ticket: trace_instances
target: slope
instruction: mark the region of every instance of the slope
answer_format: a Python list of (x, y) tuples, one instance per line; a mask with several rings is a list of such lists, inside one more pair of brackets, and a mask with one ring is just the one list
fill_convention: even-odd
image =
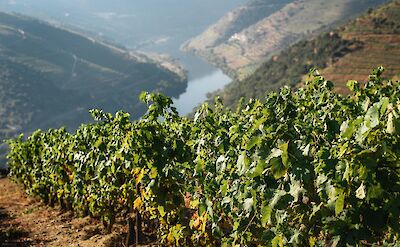
[(138, 116), (143, 112), (143, 108), (138, 101), (138, 94), (142, 91), (160, 91), (175, 97), (183, 92), (186, 86), (186, 79), (183, 73), (179, 75), (163, 67), (157, 62), (143, 55), (131, 52), (123, 48), (114, 46), (66, 29), (54, 26), (48, 23), (31, 18), (14, 14), (0, 13), (0, 139), (18, 132), (24, 132), (39, 128), (57, 127), (63, 125), (72, 128), (89, 119), (88, 109), (98, 107), (108, 111), (114, 111), (118, 109), (124, 109)]
[(265, 0), (255, 0), (246, 5), (231, 12), (202, 34), (189, 41), (183, 46), (183, 50), (192, 52), (203, 57), (222, 69), (231, 76), (243, 79), (249, 75), (264, 61), (269, 58), (275, 53), (306, 37), (310, 34), (316, 34), (328, 28), (360, 14), (368, 8), (386, 2), (382, 0), (368, 0), (364, 1), (350, 0), (327, 1), (321, 0), (269, 1)]
[[(320, 72), (328, 79), (337, 82), (337, 86), (342, 88), (341, 91), (345, 92), (345, 83), (349, 80), (353, 80), (366, 81), (371, 68), (383, 65), (386, 69), (385, 76), (389, 78), (397, 78), (400, 73), (400, 1), (393, 1), (393, 2), (374, 11), (371, 11), (366, 15), (353, 21), (344, 27), (340, 32), (342, 37), (347, 40), (354, 39), (363, 44), (362, 48), (347, 55), (330, 64)], [(350, 79), (350, 73), (354, 74)]]
[(262, 64), (254, 73), (243, 81), (235, 80), (224, 89), (211, 95), (213, 97), (220, 94), (228, 106), (235, 106), (241, 97), (263, 98), (266, 92), (277, 89), (285, 85), (296, 86), (311, 68), (317, 67), (327, 79), (335, 81), (340, 92), (345, 92), (345, 86), (350, 74), (354, 75), (356, 80), (365, 81), (372, 68), (382, 65), (386, 68), (385, 76), (389, 78), (394, 77), (400, 73), (400, 1), (396, 0), (374, 10), (370, 10), (360, 17), (347, 23), (341, 27), (309, 39), (301, 41), (289, 47)]

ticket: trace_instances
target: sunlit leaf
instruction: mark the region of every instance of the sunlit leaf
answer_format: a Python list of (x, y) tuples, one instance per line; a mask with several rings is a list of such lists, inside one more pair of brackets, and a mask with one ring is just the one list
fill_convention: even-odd
[(356, 196), (357, 198), (362, 200), (363, 199), (367, 196), (366, 195), (365, 186), (363, 182), (356, 191)]
[(285, 246), (283, 244), (283, 239), (282, 235), (278, 235), (274, 237), (271, 242), (272, 246), (273, 247), (281, 247)]
[(135, 199), (134, 204), (134, 209), (137, 209), (141, 207), (143, 203), (142, 199), (140, 198), (142, 197), (139, 197)]

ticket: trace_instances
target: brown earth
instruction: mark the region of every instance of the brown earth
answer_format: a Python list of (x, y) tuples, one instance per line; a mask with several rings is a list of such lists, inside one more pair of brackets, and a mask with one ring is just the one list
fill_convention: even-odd
[(356, 80), (360, 82), (368, 81), (368, 76), (373, 68), (383, 66), (385, 69), (384, 77), (390, 79), (396, 79), (400, 72), (400, 1), (396, 0), (375, 11), (370, 14), (358, 18), (344, 28), (341, 35), (345, 39), (353, 39), (363, 43), (363, 47), (344, 56), (334, 63), (323, 69), (321, 73), (327, 79), (335, 82), (336, 89), (340, 92), (346, 92), (346, 82), (349, 80)]
[(124, 246), (123, 241), (126, 234), (126, 228), (122, 222), (117, 223), (112, 233), (106, 234), (100, 222), (89, 217), (81, 218), (74, 217), (72, 212), (64, 212), (56, 207), (52, 208), (45, 205), (39, 200), (27, 196), (22, 187), (3, 177), (0, 180), (0, 247), (25, 246), (74, 246), (78, 247), (109, 246)]
[[(349, 90), (346, 85), (349, 80), (354, 80), (359, 82), (363, 85), (367, 81), (373, 69), (382, 66), (386, 69), (382, 77), (385, 79), (400, 80), (400, 0), (393, 0), (384, 6), (362, 16), (345, 25), (339, 33), (342, 38), (348, 40), (355, 40), (363, 44), (360, 47), (339, 58), (330, 58), (334, 61), (330, 63), (324, 68), (321, 68), (320, 73), (326, 79), (335, 83), (334, 91), (343, 94), (348, 94)], [(308, 75), (304, 75), (301, 81), (306, 81)], [(302, 87), (304, 83), (299, 83), (296, 87)]]

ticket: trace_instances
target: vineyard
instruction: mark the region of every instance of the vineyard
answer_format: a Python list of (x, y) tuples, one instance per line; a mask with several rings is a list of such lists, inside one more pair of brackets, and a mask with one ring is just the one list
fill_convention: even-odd
[(382, 79), (383, 67), (374, 70), (366, 84), (349, 81), (350, 96), (342, 96), (333, 92), (333, 84), (314, 71), (304, 86), (296, 91), (286, 87), (266, 95), (265, 101), (251, 100), (247, 102), (241, 101), (236, 110), (227, 109), (218, 99), (214, 106), (202, 105), (191, 119), (179, 116), (171, 99), (160, 94), (141, 93), (140, 99), (149, 105), (147, 112), (140, 120), (131, 121), (128, 113), (118, 112), (114, 115), (98, 110), (90, 111), (96, 123), (83, 125), (72, 134), (63, 129), (39, 130), (26, 138), (22, 136), (10, 141), (9, 166), (11, 176), (25, 187), (30, 194), (38, 196), (49, 205), (59, 204), (81, 216), (87, 215), (102, 220), (106, 229), (111, 230), (116, 218), (124, 217), (130, 224), (132, 239), (150, 240), (157, 244), (179, 246), (368, 246), (374, 245), (395, 246), (399, 240), (400, 218), (400, 83)]

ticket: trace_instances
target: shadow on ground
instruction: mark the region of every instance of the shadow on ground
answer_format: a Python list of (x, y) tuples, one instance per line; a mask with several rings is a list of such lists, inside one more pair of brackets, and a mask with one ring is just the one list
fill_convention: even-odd
[(20, 229), (19, 225), (14, 222), (11, 221), (12, 217), (6, 212), (4, 208), (0, 207), (0, 246), (3, 247), (19, 247), (32, 246), (32, 241), (28, 240), (27, 239), (29, 235), (29, 233), (21, 229)]

